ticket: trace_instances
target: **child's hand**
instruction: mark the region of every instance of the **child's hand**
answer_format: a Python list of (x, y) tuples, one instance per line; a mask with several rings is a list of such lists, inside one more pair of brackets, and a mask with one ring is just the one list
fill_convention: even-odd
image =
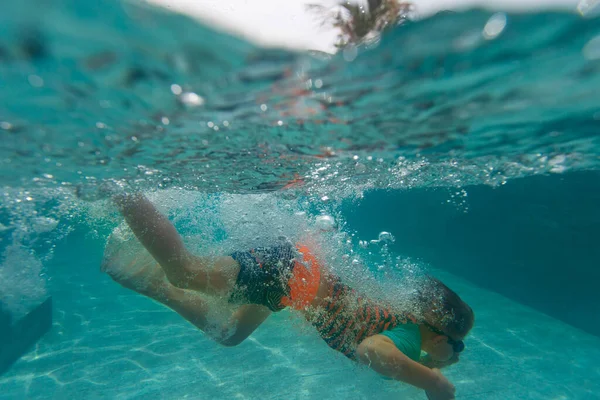
[(431, 370), (437, 375), (437, 381), (435, 385), (432, 389), (426, 391), (427, 398), (430, 400), (454, 400), (455, 396), (455, 388), (453, 384), (445, 377), (444, 377), (439, 369), (435, 368)]
[(452, 357), (446, 361), (440, 362), (439, 361), (440, 367), (433, 366), (435, 367), (433, 368), (438, 368), (447, 367), (454, 364), (459, 362), (459, 353), (454, 353)]
[(454, 364), (458, 362), (459, 362), (459, 355), (458, 353), (454, 353), (454, 355), (449, 359), (445, 361), (438, 361), (433, 359), (428, 355), (422, 358), (420, 362), (424, 365), (430, 368), (443, 368)]

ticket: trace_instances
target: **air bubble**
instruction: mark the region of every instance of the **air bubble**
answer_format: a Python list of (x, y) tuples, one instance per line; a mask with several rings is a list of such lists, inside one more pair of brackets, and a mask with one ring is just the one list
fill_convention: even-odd
[(382, 242), (387, 242), (391, 243), (395, 242), (395, 238), (394, 237), (391, 233), (385, 231), (381, 231), (378, 236), (378, 240)]
[(44, 82), (42, 78), (37, 75), (30, 75), (28, 78), (28, 82), (29, 82), (31, 86), (38, 88), (44, 86)]
[(176, 84), (172, 84), (171, 87), (171, 92), (176, 95), (180, 95), (182, 92), (182, 87), (180, 85)]
[(342, 52), (344, 60), (348, 62), (351, 62), (355, 60), (358, 54), (358, 49), (354, 46), (349, 46), (345, 48)]
[(502, 13), (496, 13), (490, 17), (485, 26), (483, 30), (483, 35), (485, 39), (491, 40), (496, 38), (502, 33), (506, 26), (507, 22), (507, 18), (506, 14)]
[(205, 101), (202, 97), (195, 93), (191, 92), (184, 92), (186, 93), (182, 93), (180, 97), (180, 101), (185, 105), (189, 107), (196, 107), (204, 105)]
[(366, 168), (366, 166), (365, 165), (361, 163), (357, 163), (355, 166), (355, 168), (356, 172), (361, 173), (365, 172)]
[(326, 231), (332, 230), (335, 226), (335, 219), (332, 217), (328, 215), (321, 215), (316, 217), (316, 224), (319, 229)]

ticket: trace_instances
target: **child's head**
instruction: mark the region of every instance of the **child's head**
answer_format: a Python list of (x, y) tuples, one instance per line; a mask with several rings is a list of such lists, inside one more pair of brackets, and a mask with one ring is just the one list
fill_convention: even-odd
[(422, 306), (422, 347), (435, 359), (446, 360), (461, 350), (460, 343), (474, 326), (474, 314), (471, 308), (453, 291), (436, 278), (428, 277), (419, 294), (420, 305)]

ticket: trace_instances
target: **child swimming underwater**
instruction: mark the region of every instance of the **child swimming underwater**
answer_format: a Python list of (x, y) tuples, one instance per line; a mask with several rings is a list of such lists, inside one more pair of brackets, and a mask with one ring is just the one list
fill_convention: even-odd
[[(352, 360), (368, 366), (384, 376), (405, 382), (425, 390), (430, 400), (454, 399), (455, 388), (441, 373), (439, 368), (458, 362), (458, 355), (464, 348), (463, 340), (474, 324), (474, 315), (470, 307), (440, 281), (429, 277), (419, 295), (419, 304), (422, 309), (418, 317), (406, 312), (387, 308), (361, 295), (345, 284), (320, 263), (310, 247), (302, 243), (295, 244), (284, 242), (276, 246), (235, 252), (228, 256), (216, 257), (203, 257), (192, 254), (186, 249), (180, 236), (169, 220), (141, 193), (115, 195), (114, 201), (134, 234), (156, 262), (146, 263), (144, 268), (133, 270), (111, 268), (110, 259), (105, 260), (103, 268), (119, 284), (165, 304), (218, 342), (226, 346), (233, 346), (242, 342), (272, 313), (290, 307), (300, 311), (330, 347), (342, 353)], [(239, 305), (226, 326), (215, 327), (207, 317), (209, 310), (207, 303), (201, 299), (189, 295), (197, 292), (226, 298), (228, 302)], [(421, 358), (421, 351), (427, 352), (427, 358)]]

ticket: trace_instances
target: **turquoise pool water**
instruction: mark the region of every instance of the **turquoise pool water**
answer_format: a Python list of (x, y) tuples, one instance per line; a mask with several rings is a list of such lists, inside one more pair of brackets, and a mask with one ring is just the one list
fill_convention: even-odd
[[(6, 4), (0, 16), (0, 237), (0, 300), (3, 311), (16, 321), (49, 295), (54, 299), (54, 323), (51, 330), (0, 379), (0, 399), (123, 398), (360, 399), (425, 398), (419, 390), (381, 378), (329, 349), (299, 316), (288, 310), (273, 316), (241, 346), (221, 348), (168, 309), (117, 285), (99, 270), (106, 239), (121, 220), (102, 189), (120, 184), (145, 191), (171, 218), (194, 250), (219, 253), (309, 231), (321, 240), (335, 271), (355, 286), (393, 302), (403, 300), (400, 291), (413, 276), (429, 272), (443, 279), (473, 306), (477, 320), (460, 363), (444, 371), (457, 388), (457, 399), (600, 399), (600, 323), (599, 271), (600, 129), (600, 26), (596, 17), (564, 13), (503, 14), (478, 11), (439, 14), (422, 21), (405, 24), (382, 37), (377, 46), (334, 56), (260, 48), (182, 17), (134, 3), (106, 1), (31, 0)], [(319, 214), (334, 217), (334, 230), (319, 234)], [(376, 242), (381, 231), (392, 232), (395, 242)]]

